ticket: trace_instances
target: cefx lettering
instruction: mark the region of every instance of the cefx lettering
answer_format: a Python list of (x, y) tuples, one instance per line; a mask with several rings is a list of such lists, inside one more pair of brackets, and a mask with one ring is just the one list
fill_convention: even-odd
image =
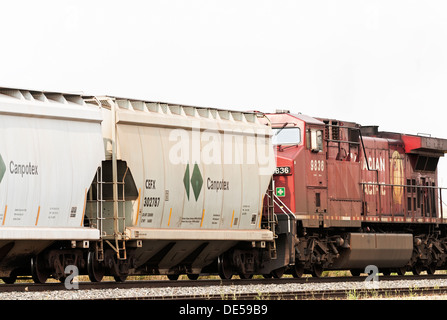
[(148, 179), (146, 179), (145, 184), (145, 188), (148, 189), (156, 189), (155, 184), (156, 180)]
[(9, 165), (11, 174), (21, 175), (23, 178), (23, 175), (38, 175), (38, 167), (37, 165), (33, 165), (29, 162), (28, 164), (15, 164), (12, 160)]

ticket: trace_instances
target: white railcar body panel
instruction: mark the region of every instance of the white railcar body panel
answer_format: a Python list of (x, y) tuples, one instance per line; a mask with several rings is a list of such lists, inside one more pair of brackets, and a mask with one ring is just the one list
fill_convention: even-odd
[(256, 114), (155, 103), (116, 100), (117, 158), (126, 161), (133, 175), (139, 194), (139, 205), (134, 205), (133, 226), (151, 229), (191, 229), (198, 233), (202, 230), (225, 230), (229, 232), (237, 230), (260, 230), (263, 198), (275, 167), (273, 149), (268, 147), (271, 136), (271, 128), (260, 123), (257, 119)]
[(99, 229), (79, 227), (70, 228), (66, 227), (2, 227), (0, 230), (0, 240), (21, 240), (19, 239), (33, 240), (100, 240)]
[(235, 230), (227, 231), (229, 230), (191, 229), (152, 229), (137, 227), (128, 227), (127, 232), (130, 240), (136, 240), (140, 239), (145, 240), (170, 240), (174, 239), (178, 241), (189, 240), (207, 241), (211, 240), (222, 241), (273, 241), (273, 233), (267, 229), (251, 230)]
[[(104, 158), (104, 146), (101, 131), (101, 112), (99, 108), (86, 105), (80, 96), (47, 93), (19, 90), (0, 89), (0, 165), (1, 176), (0, 185), (0, 239), (3, 231), (10, 235), (12, 229), (7, 231), (6, 227), (27, 227), (31, 228), (52, 227), (61, 227), (61, 232), (68, 227), (82, 227), (87, 193), (97, 168)], [(44, 228), (32, 234), (42, 234), (50, 229)]]

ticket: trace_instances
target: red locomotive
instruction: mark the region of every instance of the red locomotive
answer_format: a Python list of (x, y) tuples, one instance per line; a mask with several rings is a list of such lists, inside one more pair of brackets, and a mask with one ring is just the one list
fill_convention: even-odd
[(277, 223), (277, 239), (273, 254), (277, 258), (270, 261), (275, 265), (269, 275), (277, 277), (289, 269), (297, 277), (308, 271), (319, 277), (324, 269), (349, 269), (355, 275), (361, 273), (367, 265), (376, 265), (384, 275), (394, 271), (403, 274), (408, 271), (418, 274), (424, 270), (431, 273), (440, 268), (445, 268), (447, 263), (447, 223), (442, 210), (442, 188), (438, 187), (437, 176), (438, 159), (447, 151), (447, 140), (429, 137), (378, 131), (376, 126), (363, 127), (356, 123), (317, 118), (284, 112), (266, 115), (274, 129), (273, 142), (276, 147), (277, 166), (265, 209), (275, 212)]

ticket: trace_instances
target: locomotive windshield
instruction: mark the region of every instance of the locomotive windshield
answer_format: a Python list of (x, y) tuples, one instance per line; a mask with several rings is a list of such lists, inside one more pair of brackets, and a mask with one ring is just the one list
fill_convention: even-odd
[(291, 128), (287, 128), (283, 127), (284, 128), (273, 128), (272, 144), (277, 145), (290, 145), (299, 144), (301, 141), (301, 133), (300, 128), (295, 127)]

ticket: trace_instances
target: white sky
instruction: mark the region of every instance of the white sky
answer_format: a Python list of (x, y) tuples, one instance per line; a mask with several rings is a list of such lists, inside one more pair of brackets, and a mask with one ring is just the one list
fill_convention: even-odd
[[(364, 125), (375, 124), (382, 130), (410, 133), (429, 133), (433, 136), (447, 138), (447, 1), (378, 0), (362, 1), (257, 0), (95, 1), (74, 1), (2, 1), (0, 8), (0, 82), (0, 86), (96, 94), (104, 94), (158, 101), (241, 110), (271, 111), (285, 109), (310, 115), (354, 121)], [(440, 184), (447, 187), (447, 157), (440, 160)]]

